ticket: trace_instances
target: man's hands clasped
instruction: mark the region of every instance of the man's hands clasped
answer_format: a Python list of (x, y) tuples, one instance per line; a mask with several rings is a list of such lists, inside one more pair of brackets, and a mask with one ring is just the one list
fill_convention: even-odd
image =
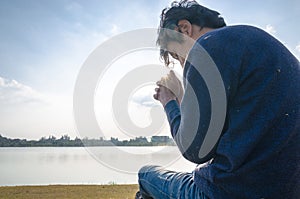
[(174, 100), (176, 100), (180, 105), (183, 95), (183, 89), (180, 81), (176, 76), (173, 70), (171, 70), (169, 74), (166, 77), (162, 77), (160, 81), (156, 82), (156, 83), (158, 87), (154, 89), (156, 93), (152, 96), (157, 100), (160, 101), (164, 108), (169, 101)]

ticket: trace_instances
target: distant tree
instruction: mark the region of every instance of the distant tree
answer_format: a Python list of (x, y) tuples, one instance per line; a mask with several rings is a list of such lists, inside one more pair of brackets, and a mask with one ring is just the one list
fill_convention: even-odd
[(74, 146), (78, 147), (87, 146), (155, 146), (168, 145), (170, 146), (175, 145), (173, 139), (167, 136), (152, 136), (150, 143), (146, 137), (137, 137), (133, 139), (120, 141), (118, 138), (111, 137), (110, 140), (105, 140), (102, 136), (98, 139), (90, 139), (86, 137), (81, 140), (81, 139), (77, 137), (73, 140), (67, 135), (62, 135), (59, 140), (54, 136), (42, 137), (38, 140), (31, 140), (27, 141), (26, 139), (12, 139), (4, 137), (0, 134), (0, 147), (26, 147), (43, 146), (47, 147), (48, 146), (55, 146), (59, 147)]

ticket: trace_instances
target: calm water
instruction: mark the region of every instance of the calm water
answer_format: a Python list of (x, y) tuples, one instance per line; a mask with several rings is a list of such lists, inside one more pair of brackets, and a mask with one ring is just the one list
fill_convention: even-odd
[(78, 147), (26, 147), (24, 148), (0, 148), (0, 186), (25, 185), (69, 184), (108, 184), (110, 183), (125, 184), (137, 183), (137, 177), (136, 173), (141, 166), (148, 164), (160, 165), (172, 170), (185, 171), (191, 172), (196, 166), (182, 158), (177, 147), (92, 147), (88, 148)]

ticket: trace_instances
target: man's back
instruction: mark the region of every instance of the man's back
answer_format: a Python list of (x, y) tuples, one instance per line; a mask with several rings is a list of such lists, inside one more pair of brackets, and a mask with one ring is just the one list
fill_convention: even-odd
[[(207, 167), (195, 169), (195, 182), (209, 198), (248, 198), (295, 198), (300, 195), (299, 191), (300, 139), (299, 135), (300, 75), (299, 61), (278, 41), (263, 31), (249, 26), (233, 26), (223, 28), (210, 32), (203, 36), (197, 41), (210, 55), (219, 69), (225, 85), (227, 97), (227, 115), (224, 129), (215, 152), (214, 160)], [(187, 64), (184, 70), (184, 75), (188, 81), (190, 75), (196, 72), (191, 65)], [(193, 61), (193, 48), (188, 58)], [(198, 82), (189, 82), (194, 85)]]

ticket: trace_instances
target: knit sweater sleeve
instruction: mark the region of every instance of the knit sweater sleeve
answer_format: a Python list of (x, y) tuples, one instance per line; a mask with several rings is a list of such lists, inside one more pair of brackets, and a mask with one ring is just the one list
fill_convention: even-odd
[[(219, 138), (223, 131), (223, 126), (225, 122), (227, 98), (233, 93), (235, 85), (237, 85), (236, 72), (228, 72), (229, 68), (226, 71), (218, 69), (216, 65), (209, 55), (202, 46), (198, 45), (198, 47), (193, 47), (190, 53), (184, 69), (184, 95), (180, 105), (174, 100), (169, 102), (165, 107), (166, 112), (170, 126), (172, 136), (183, 156), (190, 161), (198, 164), (206, 162), (214, 156), (214, 152)], [(226, 90), (225, 88), (231, 88)]]

